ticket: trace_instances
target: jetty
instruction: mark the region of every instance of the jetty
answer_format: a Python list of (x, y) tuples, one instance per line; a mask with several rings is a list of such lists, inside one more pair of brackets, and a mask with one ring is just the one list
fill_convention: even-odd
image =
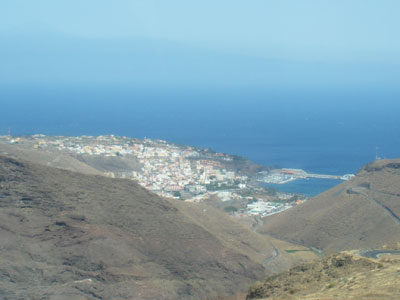
[(270, 171), (266, 171), (260, 172), (257, 177), (257, 181), (266, 183), (279, 184), (283, 184), (299, 179), (306, 179), (313, 178), (328, 179), (341, 180), (345, 181), (350, 179), (355, 176), (354, 174), (334, 175), (322, 174), (308, 173), (301, 169), (291, 169), (286, 168), (282, 169), (275, 169)]

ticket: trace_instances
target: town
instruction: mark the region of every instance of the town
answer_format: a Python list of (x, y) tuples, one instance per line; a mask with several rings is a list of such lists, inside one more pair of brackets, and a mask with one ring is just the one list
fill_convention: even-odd
[[(261, 187), (259, 183), (260, 174), (264, 176), (270, 172), (241, 157), (215, 152), (209, 149), (201, 149), (184, 145), (179, 145), (162, 140), (138, 139), (111, 135), (70, 137), (64, 136), (47, 136), (40, 134), (29, 136), (14, 137), (8, 136), (0, 136), (0, 141), (20, 147), (37, 151), (47, 151), (58, 152), (75, 157), (81, 161), (100, 171), (106, 176), (114, 178), (125, 178), (134, 180), (144, 188), (160, 196), (178, 199), (189, 202), (205, 202), (222, 209), (234, 216), (241, 217), (258, 215), (265, 216), (282, 211), (308, 200), (305, 196), (280, 192), (274, 190)], [(275, 173), (269, 176), (279, 179)], [(283, 173), (279, 176), (287, 176)]]

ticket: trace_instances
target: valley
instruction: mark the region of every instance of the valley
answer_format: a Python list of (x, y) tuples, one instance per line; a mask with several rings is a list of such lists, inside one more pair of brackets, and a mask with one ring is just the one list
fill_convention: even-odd
[[(232, 156), (183, 146), (167, 145), (161, 141), (136, 141), (134, 145), (114, 148), (113, 144), (100, 147), (97, 140), (115, 143), (116, 137), (86, 137), (86, 146), (78, 148), (65, 136), (62, 144), (73, 149), (60, 149), (60, 137), (36, 136), (14, 141), (7, 140), (0, 143), (0, 236), (3, 241), (0, 256), (0, 294), (10, 299), (216, 299), (244, 299), (249, 287), (248, 298), (289, 299), (313, 299), (323, 294), (329, 299), (345, 294), (360, 299), (374, 293), (375, 285), (367, 287), (370, 292), (362, 293), (367, 278), (385, 278), (389, 283), (398, 282), (393, 273), (397, 265), (397, 244), (400, 239), (399, 206), (399, 160), (379, 160), (364, 167), (354, 176), (336, 187), (310, 199), (302, 199), (301, 195), (280, 193), (253, 185), (261, 167)], [(205, 186), (205, 191), (187, 189), (189, 198), (152, 190), (139, 178), (155, 165), (168, 166), (167, 176), (179, 186), (181, 178), (191, 186)], [(83, 154), (76, 151), (97, 149), (106, 152), (102, 154)], [(137, 147), (154, 149), (134, 154), (125, 152)], [(376, 299), (389, 299), (385, 289)], [(201, 160), (191, 158), (194, 152), (201, 153)], [(224, 189), (212, 191), (211, 185)], [(167, 151), (163, 159), (158, 151)], [(387, 287), (397, 293), (393, 284)], [(136, 172), (137, 178), (126, 176)], [(96, 139), (96, 146), (87, 146)], [(157, 178), (162, 172), (150, 175)], [(183, 185), (181, 192), (185, 192), (187, 186)]]
[[(172, 199), (162, 198), (149, 192), (131, 180), (108, 178), (104, 176), (83, 174), (41, 165), (0, 155), (0, 236), (2, 241), (0, 255), (0, 294), (7, 299), (192, 299), (203, 299), (245, 291), (253, 281), (261, 279), (267, 274), (286, 269), (298, 262), (314, 259), (313, 255), (291, 254), (285, 251), (299, 246), (257, 234), (237, 222), (227, 214), (203, 203), (193, 203)], [(273, 259), (269, 258), (276, 256), (277, 248), (281, 254)]]

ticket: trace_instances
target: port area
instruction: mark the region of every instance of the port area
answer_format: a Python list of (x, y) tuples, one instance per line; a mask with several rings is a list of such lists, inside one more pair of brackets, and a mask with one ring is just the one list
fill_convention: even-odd
[(330, 179), (341, 180), (345, 181), (355, 176), (354, 174), (336, 175), (318, 174), (308, 173), (301, 169), (289, 169), (285, 168), (283, 169), (276, 169), (265, 171), (259, 173), (256, 180), (259, 182), (275, 184), (283, 184), (300, 179), (318, 178), (323, 179)]

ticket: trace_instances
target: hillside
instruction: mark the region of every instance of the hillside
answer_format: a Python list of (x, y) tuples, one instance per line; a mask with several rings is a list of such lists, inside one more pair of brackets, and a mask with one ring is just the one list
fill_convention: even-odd
[(266, 278), (265, 281), (257, 283), (250, 288), (247, 299), (255, 299), (288, 300), (301, 299), (305, 300), (318, 299), (322, 300), (339, 299), (380, 299), (384, 300), (395, 299), (399, 299), (400, 295), (400, 275), (399, 271), (400, 265), (400, 259), (393, 256), (379, 259), (373, 259), (361, 257), (353, 252), (342, 252), (318, 261), (299, 265), (286, 272)]
[(321, 249), (328, 253), (332, 253), (339, 250), (380, 248), (382, 245), (400, 241), (400, 159), (394, 160), (380, 160), (364, 166), (354, 178), (335, 187), (323, 193), (301, 205), (281, 213), (268, 217), (264, 221), (264, 226), (258, 231), (288, 241)]
[(45, 166), (49, 166), (81, 173), (86, 174), (99, 175), (103, 175), (103, 171), (91, 166), (85, 162), (81, 161), (74, 157), (70, 155), (64, 153), (60, 151), (38, 150), (20, 145), (13, 145), (0, 141), (0, 154), (17, 159), (22, 159), (26, 161), (34, 162)]
[(2, 241), (0, 255), (0, 294), (7, 299), (201, 299), (244, 291), (250, 283), (273, 271), (287, 268), (295, 261), (314, 258), (286, 254), (284, 250), (295, 246), (251, 232), (225, 215), (206, 206), (185, 206), (183, 202), (170, 201), (151, 194), (132, 181), (77, 173), (43, 166), (0, 155), (0, 237)]

